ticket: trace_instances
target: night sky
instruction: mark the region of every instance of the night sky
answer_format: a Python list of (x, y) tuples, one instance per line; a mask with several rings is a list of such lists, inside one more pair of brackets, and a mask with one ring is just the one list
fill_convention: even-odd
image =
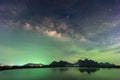
[(35, 63), (39, 63), (48, 64), (55, 60), (58, 61), (60, 60), (64, 60), (75, 63), (78, 59), (84, 59), (86, 58), (98, 61), (99, 62), (108, 62), (120, 65), (120, 60), (119, 62), (120, 56), (120, 0), (0, 0), (0, 64), (16, 64)]

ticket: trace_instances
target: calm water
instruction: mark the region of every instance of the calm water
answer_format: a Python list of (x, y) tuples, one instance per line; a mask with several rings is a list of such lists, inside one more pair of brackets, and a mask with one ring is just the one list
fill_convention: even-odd
[(78, 68), (54, 68), (56, 69), (50, 68), (43, 68), (39, 69), (20, 69), (12, 70), (0, 71), (0, 80), (120, 80), (120, 69), (94, 69)]

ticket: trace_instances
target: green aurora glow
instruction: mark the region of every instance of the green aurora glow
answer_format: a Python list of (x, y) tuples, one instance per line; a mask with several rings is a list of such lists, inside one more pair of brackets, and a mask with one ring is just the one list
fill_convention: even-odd
[(99, 62), (108, 62), (120, 65), (120, 60), (119, 62), (120, 54), (120, 5), (120, 0), (56, 0), (59, 1), (53, 0), (0, 0), (0, 64), (16, 64), (35, 63), (39, 63), (48, 64), (55, 60), (55, 61), (64, 60), (65, 60), (69, 62), (73, 62), (73, 63), (80, 59), (84, 59), (86, 58), (95, 60)]
[(74, 62), (78, 60), (78, 59), (82, 59), (87, 58), (99, 61), (100, 62), (109, 62), (117, 64), (119, 64), (119, 59), (120, 55), (118, 52), (120, 51), (118, 47), (120, 46), (120, 44), (115, 44), (110, 46), (105, 45), (97, 47), (94, 45), (97, 45), (89, 42), (80, 42), (76, 41), (73, 39), (60, 40), (55, 38), (52, 38), (46, 35), (41, 35), (40, 33), (34, 32), (29, 32), (19, 31), (11, 30), (10, 28), (2, 30), (1, 28), (0, 37), (0, 50), (1, 56), (0, 58), (1, 64), (17, 64), (34, 63), (39, 63), (48, 64), (54, 60), (56, 60), (58, 61), (62, 59), (70, 62)]

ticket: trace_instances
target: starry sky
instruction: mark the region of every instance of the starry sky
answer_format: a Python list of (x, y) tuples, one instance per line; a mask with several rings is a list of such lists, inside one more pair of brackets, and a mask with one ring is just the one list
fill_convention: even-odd
[(99, 62), (108, 62), (120, 65), (120, 60), (119, 62), (120, 54), (120, 4), (120, 0), (0, 0), (0, 64), (16, 64), (35, 63), (39, 63), (48, 64), (55, 60), (55, 61), (64, 60), (75, 63), (78, 59), (84, 59), (86, 58), (98, 61)]

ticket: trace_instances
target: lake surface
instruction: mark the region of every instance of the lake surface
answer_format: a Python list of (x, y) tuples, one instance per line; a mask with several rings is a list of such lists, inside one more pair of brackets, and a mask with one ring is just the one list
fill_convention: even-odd
[(10, 70), (0, 71), (0, 80), (120, 80), (120, 69), (96, 69), (88, 68), (90, 69), (86, 68), (40, 68), (38, 69), (18, 69)]

